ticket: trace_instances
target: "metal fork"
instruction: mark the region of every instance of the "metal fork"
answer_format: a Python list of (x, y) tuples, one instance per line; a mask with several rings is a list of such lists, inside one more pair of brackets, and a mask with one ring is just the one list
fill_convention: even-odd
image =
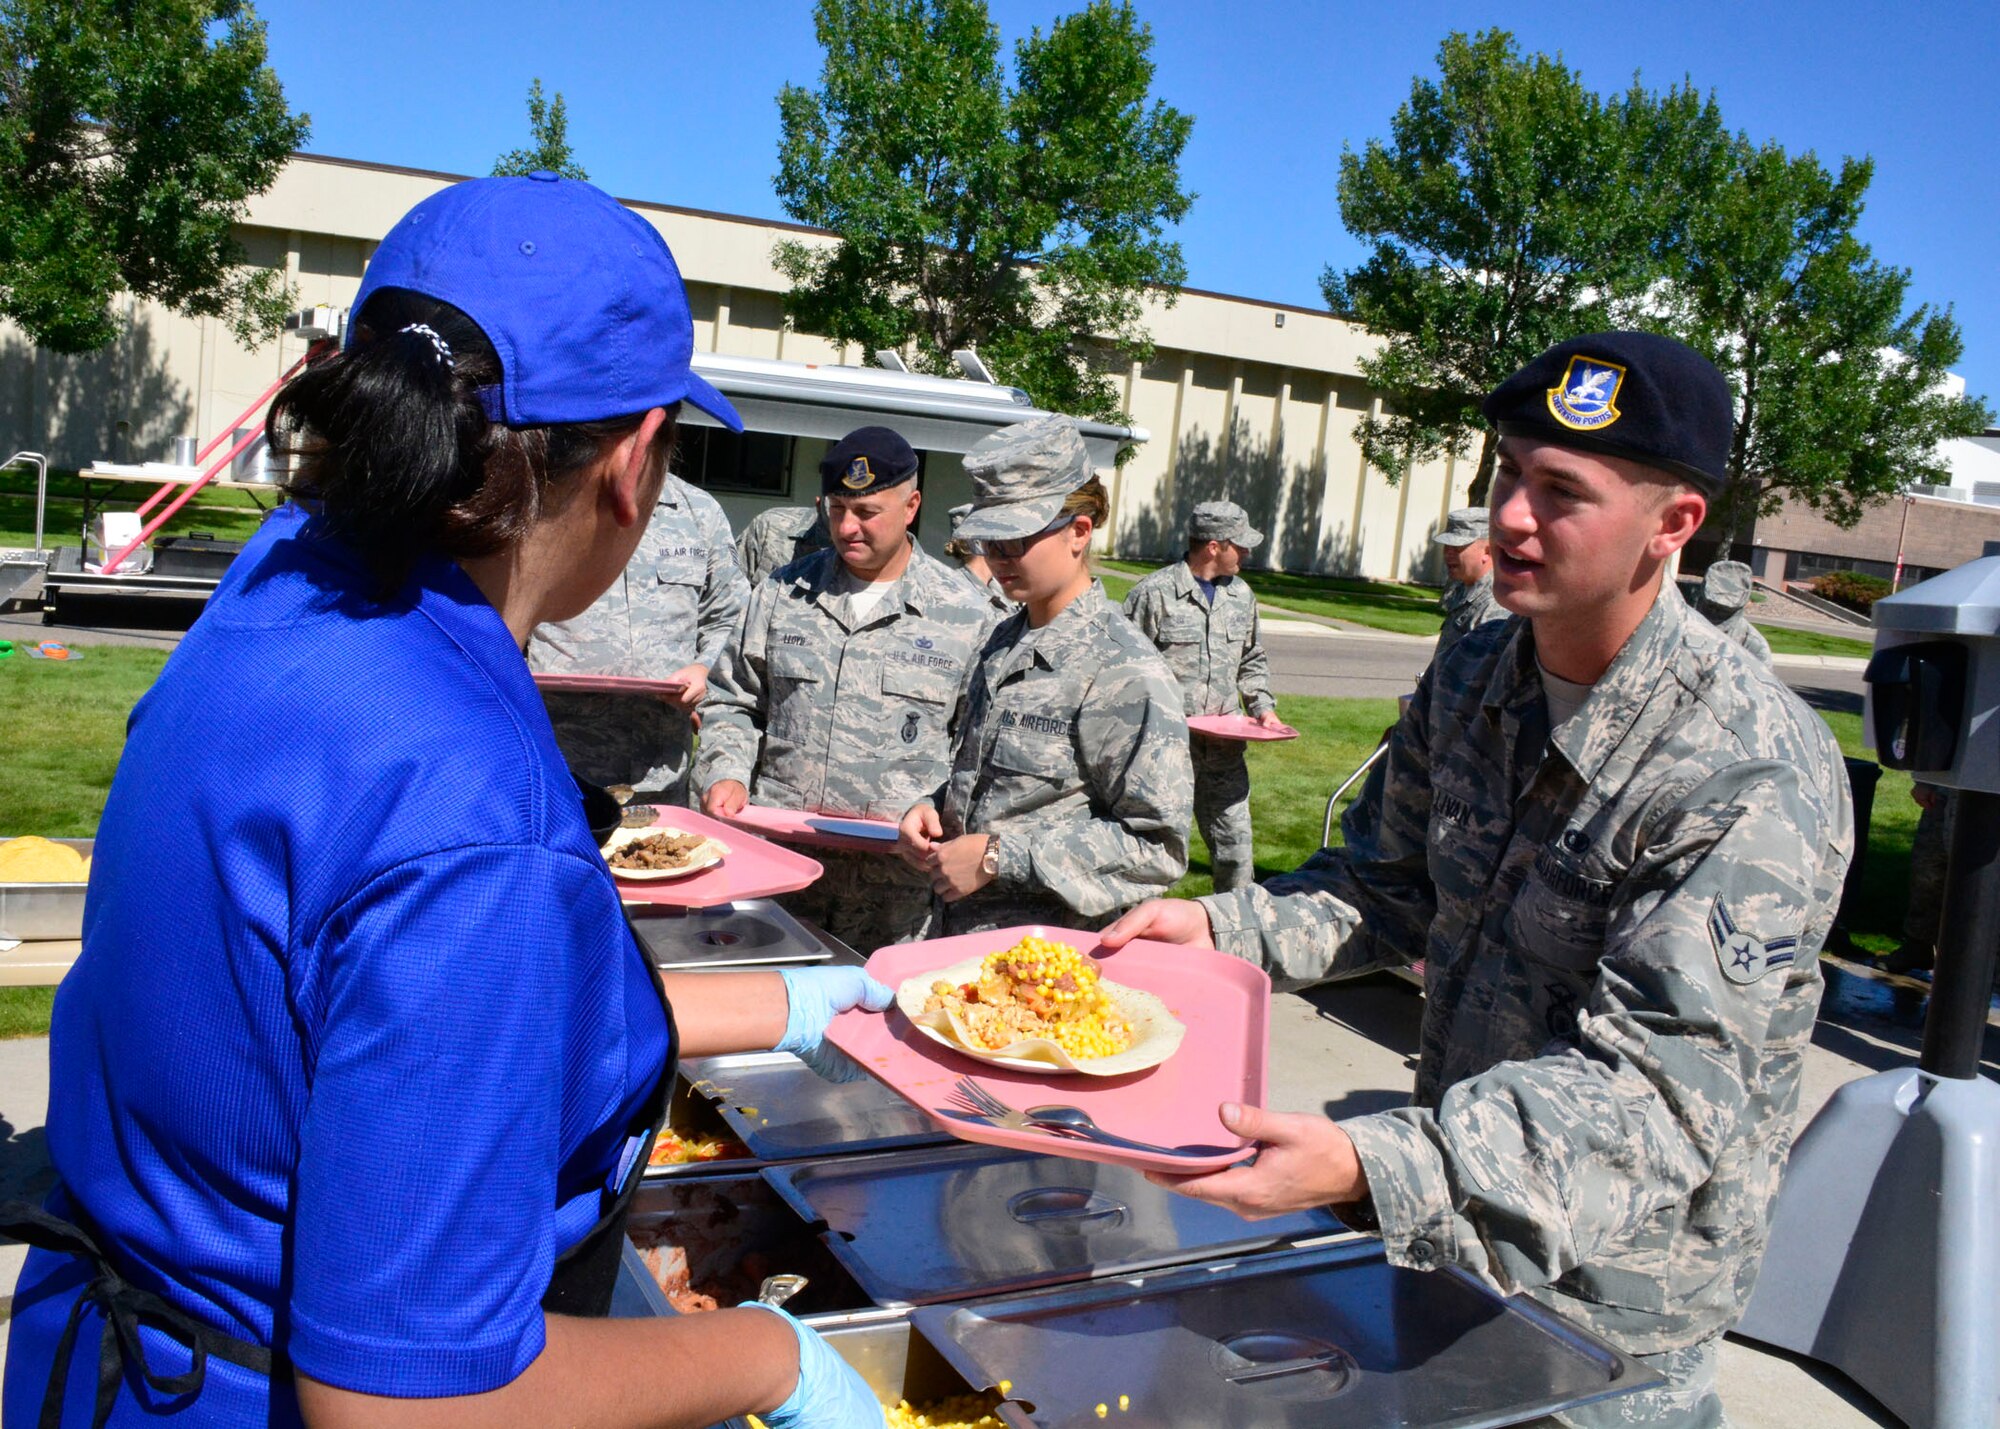
[(1199, 1157), (1213, 1155), (1228, 1148), (1201, 1146), (1170, 1147), (1119, 1136), (1091, 1123), (1088, 1129), (1066, 1121), (1049, 1121), (1012, 1107), (969, 1078), (962, 1078), (954, 1085), (953, 1098), (963, 1110), (1008, 1129), (1034, 1129), (1151, 1154)]
[(955, 1109), (985, 1119), (1008, 1129), (1032, 1129), (1035, 1125), (1029, 1118), (968, 1078), (960, 1078), (954, 1087), (952, 1094)]

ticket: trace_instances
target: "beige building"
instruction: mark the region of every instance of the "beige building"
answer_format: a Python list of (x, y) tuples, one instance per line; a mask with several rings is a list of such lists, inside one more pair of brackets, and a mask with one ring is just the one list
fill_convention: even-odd
[[(1114, 509), (1108, 547), (1120, 555), (1155, 556), (1178, 550), (1188, 508), (1199, 499), (1239, 501), (1271, 538), (1258, 557), (1278, 568), (1394, 579), (1443, 579), (1429, 539), (1451, 507), (1463, 504), (1473, 472), (1469, 460), (1436, 462), (1395, 487), (1363, 462), (1352, 430), (1378, 399), (1356, 371), (1368, 336), (1323, 312), (1186, 289), (1172, 308), (1155, 305), (1148, 317), (1157, 355), (1123, 374), (1123, 403), (1150, 438), (1111, 479)], [(176, 435), (213, 436), (304, 353), (304, 344), (289, 337), (249, 352), (216, 321), (182, 318), (147, 302), (131, 304), (127, 332), (110, 350), (81, 360), (43, 353), (0, 324), (0, 444), (44, 451), (59, 466), (166, 458)], [(348, 303), (379, 237), (413, 204), (459, 176), (301, 155), (251, 205), (240, 236), (253, 262), (284, 270), (302, 305)], [(687, 281), (699, 348), (719, 353), (819, 364), (862, 363), (866, 355), (787, 327), (781, 303), (785, 284), (769, 257), (777, 239), (826, 239), (817, 229), (632, 201), (669, 242)], [(737, 525), (769, 503), (811, 500), (816, 448), (796, 448), (788, 494), (716, 491)], [(926, 469), (939, 497), (960, 487), (961, 474)]]

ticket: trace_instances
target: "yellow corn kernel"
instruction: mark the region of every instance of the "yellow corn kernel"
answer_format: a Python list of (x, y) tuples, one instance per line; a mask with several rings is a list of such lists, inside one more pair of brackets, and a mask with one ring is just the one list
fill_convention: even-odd
[(1118, 1406), (1121, 1412), (1129, 1410), (1130, 1404), (1130, 1398), (1129, 1394), (1120, 1394), (1118, 1401)]
[(1100, 1402), (1095, 1408), (1096, 1415), (1101, 1419), (1107, 1417), (1109, 1412), (1108, 1407), (1105, 1403)]

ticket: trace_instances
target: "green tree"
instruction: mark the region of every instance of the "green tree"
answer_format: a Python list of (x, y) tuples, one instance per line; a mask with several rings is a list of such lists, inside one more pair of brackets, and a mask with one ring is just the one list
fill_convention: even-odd
[(999, 37), (982, 0), (818, 0), (814, 22), (826, 58), (816, 90), (787, 85), (779, 96), (782, 132), (776, 189), (789, 215), (838, 234), (835, 245), (782, 242), (773, 256), (792, 284), (787, 306), (799, 326), (864, 349), (907, 349), (919, 371), (950, 372), (953, 350), (975, 348), (1001, 380), (1025, 388), (1042, 405), (1082, 414), (1114, 416), (1119, 403), (1105, 366), (1151, 355), (1141, 305), (1149, 292), (1170, 303), (1186, 274), (1179, 247), (1164, 235), (1193, 202), (1180, 186), (1179, 161), (1193, 121), (1150, 95), (1152, 35), (1127, 2), (1100, 0), (1015, 44), (1011, 88), (1001, 66)]
[(306, 116), (290, 114), (277, 78), (268, 67), (264, 27), (250, 5), (230, 0), (0, 0), (0, 311), (43, 347), (72, 354), (104, 347), (119, 333), (111, 302), (121, 291), (152, 299), (186, 315), (222, 317), (239, 338), (253, 345), (276, 331), (293, 299), (281, 273), (250, 267), (232, 233), (249, 197), (265, 189), (310, 130)]
[(523, 176), (539, 171), (549, 171), (570, 179), (586, 180), (589, 176), (576, 160), (567, 138), (566, 104), (562, 94), (558, 91), (551, 100), (545, 99), (540, 78), (535, 77), (527, 98), (531, 143), (529, 147), (505, 152), (495, 161), (492, 176)]
[(1511, 34), (1493, 29), (1471, 37), (1454, 32), (1439, 46), (1437, 78), (1418, 77), (1391, 122), (1391, 136), (1342, 155), (1338, 191), (1344, 224), (1371, 247), (1366, 261), (1349, 271), (1324, 270), (1321, 285), (1329, 306), (1383, 340), (1360, 370), (1383, 395), (1383, 412), (1359, 422), (1356, 435), (1368, 460), (1395, 482), (1414, 466), (1466, 448), (1475, 434), (1483, 434), (1472, 493), (1482, 501), (1494, 463), (1494, 437), (1478, 416), (1479, 401), (1500, 381), (1553, 342), (1584, 331), (1643, 323), (1648, 294), (1679, 237), (1688, 197), (1716, 171), (1726, 136), (1714, 103), (1684, 88), (1653, 95), (1637, 85), (1609, 101), (1589, 91), (1558, 57), (1520, 55)]
[(1670, 318), (1677, 333), (1710, 354), (1729, 376), (1738, 400), (1727, 495), (1712, 522), (1725, 558), (1746, 516), (1774, 511), (1790, 494), (1844, 526), (1912, 481), (1948, 481), (1938, 445), (1949, 437), (1978, 434), (1992, 418), (1983, 402), (1948, 390), (1948, 368), (1962, 356), (1963, 343), (1950, 309), (1906, 308), (1911, 274), (1879, 263), (1854, 232), (1874, 170), (1868, 159), (1844, 159), (1836, 176), (1809, 153), (1792, 159), (1776, 144), (1755, 145), (1740, 135), (1729, 144), (1727, 169), (1695, 208), (1674, 262)]

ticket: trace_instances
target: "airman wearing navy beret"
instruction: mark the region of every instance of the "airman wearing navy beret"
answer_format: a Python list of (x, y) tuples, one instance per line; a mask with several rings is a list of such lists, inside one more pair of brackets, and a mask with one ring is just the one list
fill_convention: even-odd
[(1828, 726), (1751, 655), (1696, 614), (1663, 575), (1723, 487), (1733, 425), (1728, 385), (1693, 349), (1647, 333), (1602, 333), (1558, 344), (1498, 386), (1483, 409), (1501, 432), (1489, 511), (1496, 596), (1517, 618), (1472, 629), (1427, 669), (1343, 826), (1344, 838), (1291, 873), (1192, 903), (1149, 902), (1103, 932), (1113, 950), (1135, 936), (1207, 945), (1263, 965), (1286, 988), (1422, 958), (1427, 998), (1414, 1096), (1408, 1107), (1340, 1120), (1230, 1107), (1224, 1123), (1267, 1147), (1254, 1161), (1186, 1184), (1188, 1194), (1265, 1214), (1325, 1203), (1380, 1235), (1391, 1263), (1420, 1271), (1455, 1264), (1571, 1318), (1661, 1374), (1665, 1384), (1563, 1414), (1568, 1427), (1722, 1424), (1716, 1352), (1750, 1292), (1800, 1099), (1803, 1049), (1822, 987), (1817, 962), (1839, 900), (1854, 835), (1845, 771)]
[(920, 459), (907, 441), (889, 427), (866, 426), (854, 430), (830, 448), (820, 465), (822, 495), (858, 496), (882, 490), (917, 477)]

